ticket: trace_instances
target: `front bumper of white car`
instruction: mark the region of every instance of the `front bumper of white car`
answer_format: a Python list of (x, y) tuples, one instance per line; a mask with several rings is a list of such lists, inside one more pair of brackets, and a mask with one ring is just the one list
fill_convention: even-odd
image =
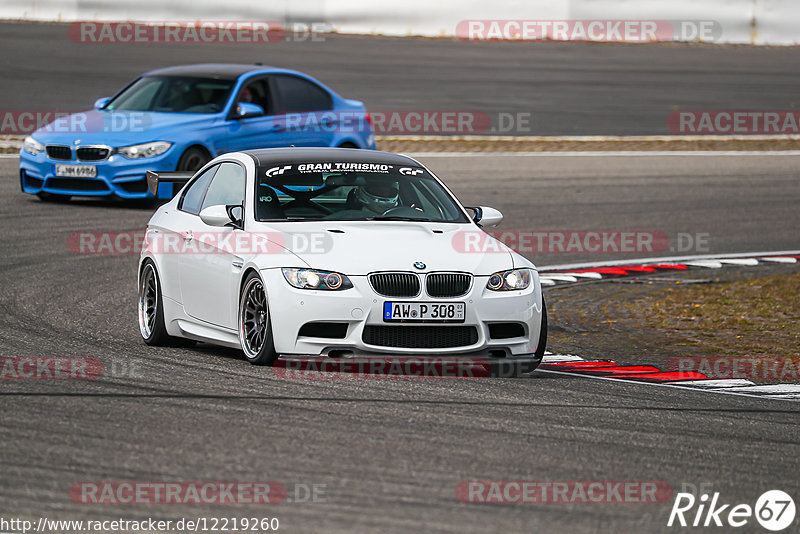
[[(351, 356), (470, 356), (496, 358), (533, 358), (539, 338), (542, 310), (542, 296), (538, 276), (534, 270), (530, 286), (524, 290), (499, 292), (486, 289), (488, 276), (475, 276), (467, 294), (452, 298), (436, 298), (428, 296), (424, 287), (416, 297), (391, 298), (379, 295), (372, 287), (367, 276), (348, 276), (354, 287), (340, 291), (329, 291), (297, 289), (287, 283), (279, 268), (260, 271), (268, 294), (271, 323), (276, 351), (284, 355)], [(383, 316), (385, 301), (422, 302), (464, 302), (466, 306), (464, 323), (443, 323), (385, 322)]]

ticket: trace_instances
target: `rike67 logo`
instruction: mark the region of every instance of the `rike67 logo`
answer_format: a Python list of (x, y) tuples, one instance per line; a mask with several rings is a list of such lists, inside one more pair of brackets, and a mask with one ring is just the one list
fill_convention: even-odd
[(724, 502), (718, 491), (711, 495), (704, 493), (698, 498), (692, 493), (678, 492), (666, 526), (719, 527), (739, 528), (747, 525), (753, 525), (753, 519), (763, 528), (775, 532), (784, 530), (793, 524), (796, 513), (795, 503), (791, 496), (780, 490), (769, 490), (757, 498), (754, 507), (746, 503), (733, 504)]

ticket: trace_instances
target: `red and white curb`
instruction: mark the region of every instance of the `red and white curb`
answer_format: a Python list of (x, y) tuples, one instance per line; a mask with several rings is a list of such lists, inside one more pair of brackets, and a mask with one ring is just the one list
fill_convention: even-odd
[(800, 384), (776, 384), (758, 385), (748, 379), (714, 379), (695, 371), (664, 371), (652, 365), (630, 365), (620, 364), (611, 360), (588, 360), (576, 355), (566, 354), (554, 354), (546, 352), (544, 357), (536, 372), (541, 372), (566, 375), (579, 375), (583, 377), (634, 382), (694, 389), (714, 392), (783, 400), (800, 400)]
[[(632, 365), (620, 364), (611, 360), (588, 360), (576, 355), (566, 354), (554, 354), (547, 352), (537, 371), (549, 373), (580, 376), (609, 380), (628, 381), (674, 387), (689, 388), (706, 391), (785, 400), (800, 400), (800, 384), (793, 383), (760, 385), (746, 379), (716, 379), (695, 371), (664, 371), (652, 365)], [(720, 269), (726, 265), (751, 266), (780, 263), (795, 264), (800, 261), (800, 251), (780, 251), (739, 254), (672, 257), (597, 263), (560, 265), (539, 268), (542, 286), (562, 286), (582, 281), (601, 280), (631, 276), (705, 269)]]
[(779, 252), (768, 252), (721, 255), (707, 255), (655, 258), (640, 260), (630, 260), (595, 263), (581, 263), (539, 267), (540, 281), (543, 286), (559, 286), (584, 281), (609, 279), (630, 276), (654, 274), (704, 269), (720, 269), (726, 265), (751, 266), (780, 263), (791, 264), (800, 262), (800, 251), (781, 251)]

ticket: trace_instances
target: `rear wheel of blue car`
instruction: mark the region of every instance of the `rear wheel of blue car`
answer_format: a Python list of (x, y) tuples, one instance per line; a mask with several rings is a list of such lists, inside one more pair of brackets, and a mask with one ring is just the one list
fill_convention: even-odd
[(203, 167), (211, 159), (209, 154), (203, 149), (199, 147), (189, 147), (182, 155), (178, 163), (176, 170), (179, 171), (196, 171)]
[(54, 194), (46, 192), (40, 192), (36, 194), (40, 200), (47, 202), (66, 202), (71, 199), (71, 195), (64, 195)]

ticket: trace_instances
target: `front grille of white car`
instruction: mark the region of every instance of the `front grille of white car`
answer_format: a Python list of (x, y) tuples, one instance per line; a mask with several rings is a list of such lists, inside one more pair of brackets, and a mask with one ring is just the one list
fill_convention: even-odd
[(369, 276), (369, 280), (372, 287), (379, 295), (390, 297), (412, 297), (417, 296), (420, 292), (420, 281), (418, 276), (414, 273), (400, 272), (395, 273), (374, 273)]
[(362, 339), (366, 344), (375, 346), (399, 348), (416, 348), (427, 349), (465, 347), (473, 345), (479, 341), (477, 327), (462, 325), (457, 326), (399, 325), (395, 326), (377, 325), (368, 325), (364, 327)]
[(471, 283), (471, 275), (463, 273), (429, 273), (426, 279), (426, 291), (429, 296), (438, 298), (447, 297), (459, 297), (465, 295), (469, 290)]

